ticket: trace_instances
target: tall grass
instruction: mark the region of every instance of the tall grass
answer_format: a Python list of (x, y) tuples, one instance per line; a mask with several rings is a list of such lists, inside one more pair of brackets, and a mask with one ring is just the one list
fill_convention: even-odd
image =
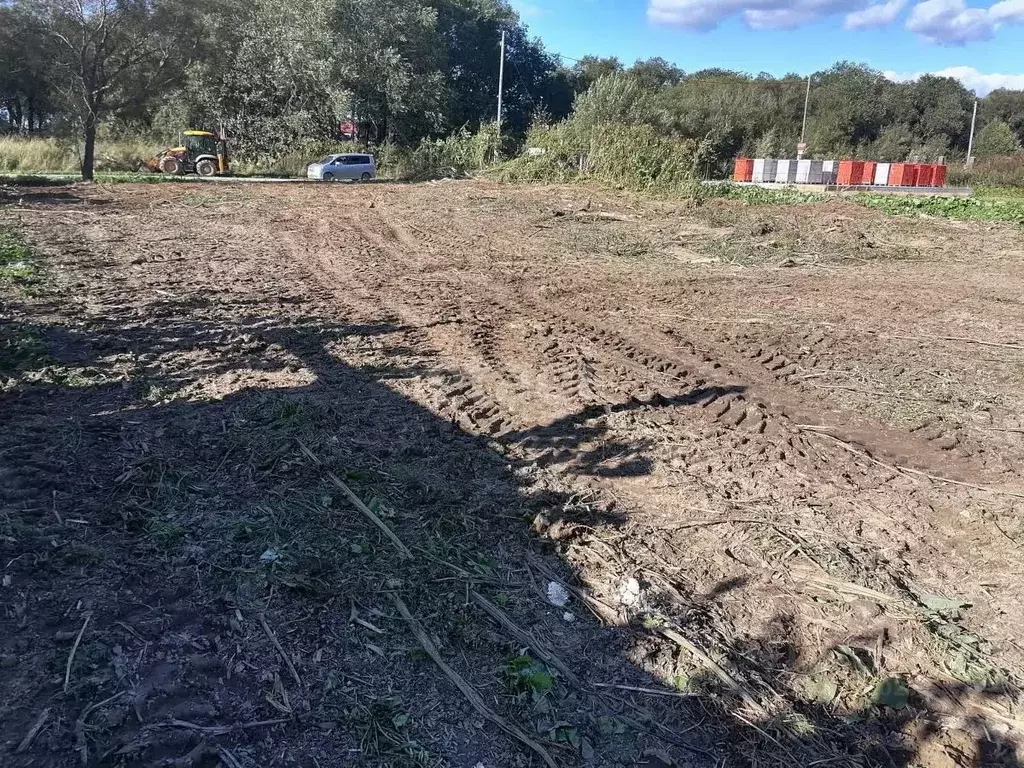
[(951, 166), (949, 170), (948, 183), (955, 186), (970, 186), (1016, 188), (1024, 188), (1024, 154), (979, 158), (970, 169), (959, 166)]
[(493, 123), (483, 125), (476, 134), (463, 130), (442, 139), (425, 139), (413, 148), (405, 148), (392, 145), (381, 147), (378, 152), (378, 166), (385, 176), (399, 180), (416, 181), (440, 178), (458, 178), (486, 168), (495, 161), (501, 152), (501, 142), (507, 150), (508, 143), (499, 141), (498, 128)]
[[(77, 141), (53, 138), (21, 137), (0, 137), (0, 172), (35, 173), (43, 172), (60, 173), (74, 173), (81, 169), (81, 146)], [(125, 139), (121, 140), (97, 140), (95, 169), (100, 172), (108, 171), (113, 172), (136, 171), (145, 166), (146, 162), (162, 149), (160, 145), (141, 139)]]
[[(475, 134), (464, 131), (442, 139), (426, 139), (413, 148), (385, 145), (374, 149), (356, 143), (311, 140), (300, 143), (279, 154), (232, 154), (231, 171), (238, 175), (261, 175), (285, 177), (304, 177), (307, 165), (329, 154), (344, 152), (375, 152), (380, 175), (389, 178), (416, 181), (445, 177), (459, 177), (484, 168), (496, 158), (498, 147), (497, 129), (492, 125), (485, 125)], [(0, 137), (0, 174), (78, 173), (81, 163), (81, 147), (77, 142), (52, 138)], [(160, 142), (143, 139), (97, 140), (95, 171), (100, 174), (138, 171), (166, 146)]]

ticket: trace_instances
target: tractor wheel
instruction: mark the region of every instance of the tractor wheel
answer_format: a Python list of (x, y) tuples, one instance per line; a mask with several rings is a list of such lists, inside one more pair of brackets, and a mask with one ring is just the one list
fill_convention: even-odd
[(196, 173), (202, 177), (210, 177), (215, 175), (216, 171), (216, 167), (212, 160), (206, 159), (202, 159), (196, 165)]
[(372, 176), (369, 172), (364, 172), (361, 176), (361, 181), (365, 182), (371, 180)]
[(334, 181), (334, 175), (329, 172), (325, 172), (322, 177), (323, 181), (330, 182)]
[(179, 160), (173, 156), (166, 156), (160, 159), (158, 167), (161, 172), (170, 175), (177, 175), (183, 172), (182, 166)]

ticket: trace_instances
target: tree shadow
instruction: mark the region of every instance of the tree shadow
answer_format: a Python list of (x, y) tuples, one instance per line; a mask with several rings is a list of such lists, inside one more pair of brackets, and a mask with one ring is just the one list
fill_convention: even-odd
[[(429, 765), (440, 756), (459, 766), (541, 764), (526, 747), (492, 727), (427, 656), (392, 601), (400, 596), (451, 665), (501, 717), (527, 730), (562, 765), (916, 765), (939, 733), (918, 700), (897, 711), (868, 702), (859, 710), (840, 710), (829, 701), (801, 700), (792, 711), (751, 715), (738, 691), (714, 682), (682, 694), (629, 659), (632, 651), (659, 637), (655, 628), (627, 622), (605, 626), (551, 605), (546, 581), (577, 584), (573, 569), (527, 532), (526, 519), (579, 506), (564, 492), (529, 485), (518, 462), (411, 399), (400, 387), (447, 371), (392, 341), (404, 329), (395, 323), (344, 323), (254, 315), (228, 322), (188, 319), (189, 305), (172, 303), (142, 324), (114, 316), (73, 328), (28, 321), (4, 329), (31, 339), (27, 354), (0, 371), (7, 383), (0, 395), (0, 554), (5, 582), (0, 602), (0, 685), (10, 694), (0, 708), (0, 737), (10, 765)], [(608, 444), (602, 418), (646, 407), (692, 407), (712, 396), (743, 392), (730, 388), (700, 388), (676, 397), (593, 408), (501, 438), (561, 462), (569, 475), (634, 476), (650, 472), (649, 444)], [(724, 664), (747, 671), (763, 690), (781, 689), (798, 670), (794, 628), (780, 615), (768, 635), (728, 644)], [(977, 765), (1020, 765), (983, 715), (971, 716), (978, 741), (963, 752)], [(380, 354), (357, 367), (331, 350), (378, 343)], [(738, 578), (718, 584), (700, 599), (708, 603), (744, 585)], [(509, 620), (505, 624), (480, 611), (472, 593), (487, 597)], [(623, 522), (622, 511), (578, 519), (612, 527)], [(963, 686), (950, 697), (1006, 695)], [(411, 557), (381, 533), (381, 524), (394, 532)]]

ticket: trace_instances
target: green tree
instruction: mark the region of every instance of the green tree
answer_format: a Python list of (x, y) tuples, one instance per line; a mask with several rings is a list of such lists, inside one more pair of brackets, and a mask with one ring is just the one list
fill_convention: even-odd
[(883, 128), (877, 140), (867, 148), (866, 156), (882, 162), (898, 162), (906, 160), (914, 144), (914, 137), (908, 126), (901, 124), (892, 124)]
[(979, 157), (1006, 155), (1014, 154), (1020, 151), (1021, 147), (1018, 140), (1009, 124), (1002, 120), (992, 120), (983, 127), (977, 136), (974, 147), (974, 154)]
[(996, 119), (1006, 121), (1020, 141), (1024, 141), (1024, 91), (1004, 89), (996, 89), (980, 102), (979, 117), (987, 121)]
[(182, 122), (194, 127), (210, 127), (224, 123), (230, 131), (235, 151), (250, 155), (277, 156), (305, 140), (328, 139), (334, 135), (338, 115), (349, 110), (349, 91), (337, 83), (328, 36), (315, 32), (328, 24), (330, 8), (307, 0), (285, 3), (268, 0), (221, 0), (199, 7), (201, 32), (195, 61), (188, 67), (184, 81)]
[(571, 73), (574, 89), (577, 94), (587, 91), (602, 77), (623, 72), (623, 66), (617, 58), (609, 57), (585, 56), (584, 58), (576, 62), (571, 69)]
[(83, 180), (91, 180), (94, 175), (95, 142), (98, 125), (104, 117), (161, 92), (178, 79), (178, 66), (186, 52), (177, 36), (164, 34), (165, 29), (181, 30), (190, 29), (186, 5), (172, 0), (38, 0), (35, 17), (40, 29), (53, 43), (56, 90), (83, 129), (84, 139), (81, 172)]
[(25, 3), (0, 4), (0, 117), (8, 131), (30, 133), (41, 128), (56, 110), (53, 101), (53, 85), (55, 78), (52, 61), (54, 56), (52, 41), (33, 19)]
[(682, 70), (660, 57), (656, 57), (645, 60), (638, 60), (626, 72), (641, 83), (644, 88), (653, 92), (663, 87), (678, 84), (683, 78), (684, 74)]
[(764, 158), (777, 158), (782, 154), (783, 148), (776, 128), (771, 128), (760, 137), (754, 146), (753, 153), (755, 157)]

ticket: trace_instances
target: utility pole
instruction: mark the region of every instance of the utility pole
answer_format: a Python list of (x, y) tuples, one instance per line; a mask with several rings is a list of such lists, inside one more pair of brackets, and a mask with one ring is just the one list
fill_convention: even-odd
[(503, 29), (501, 37), (501, 47), (499, 73), (498, 96), (497, 119), (497, 132), (500, 146), (502, 121), (504, 69), (505, 59), (506, 33)]
[(805, 141), (807, 120), (811, 82), (811, 76), (808, 74), (806, 91), (800, 142), (797, 148), (797, 159), (800, 160), (807, 149)]
[(973, 164), (973, 158), (972, 156), (976, 122), (978, 105), (977, 99), (975, 99), (974, 104), (971, 125), (968, 150), (966, 161), (966, 167), (970, 168)]

